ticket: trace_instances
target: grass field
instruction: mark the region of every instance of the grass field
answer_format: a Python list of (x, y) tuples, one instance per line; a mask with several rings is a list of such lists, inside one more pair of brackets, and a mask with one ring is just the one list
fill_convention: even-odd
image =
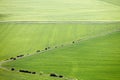
[(36, 54), (36, 55), (20, 59), (20, 60), (9, 62), (11, 63), (6, 63), (5, 66), (9, 68), (14, 67), (18, 70), (20, 69), (24, 69), (33, 70), (37, 72), (44, 71), (42, 72), (49, 73), (54, 72), (65, 76), (78, 78), (80, 80), (119, 80), (120, 78), (120, 62), (119, 64), (120, 58), (120, 53), (119, 55), (120, 49), (119, 50), (120, 45), (118, 44), (120, 41), (120, 36), (119, 38), (120, 32), (116, 32), (109, 35), (107, 35), (103, 37), (99, 37), (92, 39), (80, 42), (80, 43), (73, 45), (64, 47), (64, 48), (55, 49), (51, 51), (46, 52), (42, 54)]
[(0, 3), (0, 20), (17, 20), (21, 21), (25, 20), (30, 21), (47, 21), (51, 20), (56, 21), (56, 20), (58, 21), (65, 20), (63, 21), (78, 20), (120, 20), (120, 14), (119, 16), (120, 10), (120, 1), (118, 0), (11, 0), (13, 1), (5, 0), (1, 0)]
[(17, 72), (12, 72), (0, 69), (0, 80), (66, 80), (64, 79), (54, 78), (50, 77), (47, 75), (41, 75), (43, 76), (37, 75), (25, 74)]
[(100, 34), (104, 34), (104, 33), (116, 30), (118, 30), (120, 27), (119, 28), (120, 23), (118, 22), (107, 23), (103, 23), (95, 22), (97, 23), (87, 22), (79, 23), (56, 23), (58, 24), (52, 23), (46, 23), (48, 24), (42, 23), (44, 24), (38, 23), (0, 23), (0, 56), (0, 60), (5, 59), (16, 56), (20, 54), (28, 54), (34, 53), (38, 50), (44, 50), (45, 47), (51, 47), (59, 46), (65, 44), (69, 44), (73, 42), (71, 41), (76, 41), (86, 37), (93, 36)]
[[(95, 51), (95, 53), (92, 49), (90, 48), (95, 48), (88, 44), (93, 43), (98, 43), (100, 42), (94, 42), (97, 40), (98, 41), (99, 41), (99, 35), (103, 35), (109, 32), (112, 32), (120, 29), (119, 24), (120, 26), (120, 22), (88, 22), (68, 23), (56, 23), (58, 24), (52, 23), (16, 23), (8, 22), (10, 23), (2, 22), (4, 23), (0, 23), (1, 27), (0, 32), (0, 49), (1, 47), (0, 54), (0, 60), (7, 59), (11, 57), (14, 57), (21, 54), (27, 54), (36, 53), (36, 50), (42, 50), (46, 47), (51, 46), (49, 47), (53, 48), (58, 45), (59, 49), (54, 49), (50, 51), (45, 52), (46, 54), (41, 55), (37, 55), (37, 57), (32, 56), (24, 58), (19, 60), (14, 63), (14, 61), (9, 63), (5, 64), (8, 69), (12, 67), (14, 67), (18, 70), (19, 69), (26, 69), (36, 71), (39, 73), (43, 71), (45, 75), (40, 76), (38, 75), (32, 75), (33, 77), (30, 77), (31, 75), (23, 74), (18, 72), (13, 72), (7, 71), (0, 69), (0, 79), (3, 80), (10, 80), (8, 79), (15, 80), (22, 80), (20, 79), (27, 80), (39, 80), (59, 80), (59, 78), (52, 78), (48, 76), (50, 72), (53, 72), (64, 75), (65, 77), (72, 78), (77, 78), (81, 80), (81, 77), (86, 80), (90, 80), (92, 79), (97, 80), (102, 76), (106, 74), (107, 76), (102, 78), (104, 78), (113, 80), (113, 78), (109, 77), (109, 79), (108, 76), (113, 74), (108, 74), (102, 70), (103, 72), (99, 76), (99, 71), (105, 66), (100, 64), (102, 67), (100, 67), (100, 70), (97, 67), (98, 67), (96, 63), (100, 61), (96, 59), (97, 58), (90, 60), (91, 64), (88, 64), (88, 62), (92, 56), (88, 57), (89, 55), (90, 54), (94, 57), (99, 56), (96, 53), (99, 47), (96, 47)], [(79, 47), (76, 46), (78, 45), (73, 45), (66, 47), (61, 48), (59, 46), (63, 45), (72, 44), (73, 40), (75, 43), (79, 40), (81, 40), (87, 37), (89, 42), (89, 37), (93, 36), (97, 36), (98, 34), (98, 40), (97, 37), (94, 41), (94, 39), (90, 40), (90, 43), (86, 42), (79, 43)], [(110, 39), (105, 37), (108, 43), (104, 42), (106, 41), (101, 41), (103, 45), (102, 44), (103, 48), (107, 47), (106, 46), (111, 47), (108, 45), (104, 45), (105, 44), (113, 43), (114, 45), (114, 41), (116, 39), (116, 44), (119, 40), (120, 39), (117, 40), (115, 36), (115, 39), (111, 35)], [(92, 70), (94, 69), (89, 67), (94, 65), (96, 64), (96, 69), (95, 68), (96, 73), (92, 72), (94, 73), (89, 72), (89, 69)], [(86, 54), (82, 55), (86, 52), (88, 54), (85, 59), (84, 58)], [(58, 59), (56, 62), (52, 63), (56, 58)], [(103, 64), (108, 62), (104, 62), (104, 58), (100, 60), (103, 60)], [(119, 33), (116, 33), (116, 36), (119, 37)], [(88, 49), (87, 48), (82, 50), (82, 46), (84, 49), (85, 45)], [(108, 42), (112, 38), (113, 42)], [(105, 53), (108, 49), (104, 52), (104, 48), (102, 53)], [(101, 53), (101, 48), (100, 50), (98, 53)], [(89, 77), (85, 78), (88, 74)], [(119, 78), (114, 78), (117, 80), (120, 78), (118, 77)], [(106, 56), (108, 55), (106, 54), (102, 56)], [(88, 69), (87, 73), (86, 71), (87, 67)], [(118, 45), (117, 47), (113, 47), (115, 48), (119, 47)], [(94, 53), (94, 54), (93, 54), (90, 52), (94, 52)], [(114, 50), (115, 49), (110, 49), (110, 50)], [(107, 54), (110, 54), (112, 52), (110, 51), (111, 52)], [(25, 60), (26, 61), (22, 61), (20, 60)], [(96, 44), (92, 45), (96, 46)], [(97, 60), (95, 63), (95, 59)], [(77, 60), (79, 60), (78, 62), (77, 64)], [(119, 73), (117, 74), (115, 75), (119, 75)], [(69, 55), (67, 54), (72, 53)], [(75, 56), (72, 58), (70, 57)], [(110, 62), (114, 62), (114, 59), (113, 61)], [(84, 64), (81, 66), (79, 65)], [(73, 47), (73, 48), (70, 47), (74, 46)], [(115, 77), (114, 74), (113, 77)], [(22, 65), (25, 64), (27, 65)], [(114, 66), (113, 69), (114, 71)]]
[[(120, 45), (120, 16), (120, 0), (10, 0), (0, 0), (0, 80), (120, 80), (120, 49), (119, 51)], [(18, 72), (19, 69), (24, 69), (37, 72), (37, 74), (26, 74)], [(59, 78), (49, 77), (50, 73), (55, 73), (60, 74), (64, 76), (64, 78)], [(25, 56), (14, 61), (5, 60), (14, 57), (15, 57), (22, 54)], [(10, 71), (11, 67), (15, 67), (15, 71)], [(49, 47), (50, 49), (46, 50), (44, 49)], [(43, 52), (35, 52), (38, 50)], [(42, 72), (42, 75), (38, 74)]]
[(102, 0), (100, 1), (105, 1), (112, 4), (119, 6), (120, 6), (120, 1), (118, 0)]

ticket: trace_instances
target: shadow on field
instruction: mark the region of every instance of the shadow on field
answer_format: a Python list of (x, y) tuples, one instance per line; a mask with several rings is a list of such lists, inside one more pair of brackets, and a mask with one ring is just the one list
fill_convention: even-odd
[(4, 20), (5, 18), (10, 16), (10, 14), (0, 14), (0, 20)]

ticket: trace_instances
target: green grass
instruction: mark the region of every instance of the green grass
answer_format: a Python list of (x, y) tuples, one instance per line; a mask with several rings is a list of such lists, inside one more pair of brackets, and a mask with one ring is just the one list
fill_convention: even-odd
[(50, 77), (47, 75), (42, 75), (36, 74), (38, 75), (25, 74), (17, 72), (14, 72), (10, 71), (12, 72), (0, 69), (0, 80), (66, 80), (64, 79), (54, 78)]
[(4, 66), (8, 68), (14, 67), (18, 70), (20, 69), (24, 69), (33, 70), (38, 72), (42, 71), (45, 73), (49, 73), (54, 72), (59, 74), (63, 74), (64, 76), (69, 77), (78, 78), (79, 80), (83, 79), (84, 80), (119, 80), (120, 78), (120, 53), (120, 48), (119, 50), (120, 44), (119, 46), (120, 38), (120, 32), (116, 32), (105, 36), (98, 37), (84, 41), (81, 42), (77, 44), (60, 48), (49, 51), (42, 54), (38, 54), (31, 56), (27, 57), (14, 61), (4, 64)]
[[(22, 54), (27, 54), (36, 53), (36, 50), (43, 50), (44, 48), (49, 46), (52, 47), (64, 45), (73, 43), (71, 41), (77, 41), (89, 37), (102, 34), (116, 30), (120, 30), (120, 22), (111, 22), (116, 20), (120, 21), (120, 0), (10, 0), (0, 0), (0, 57), (0, 61), (12, 57)], [(82, 42), (73, 46), (73, 45), (67, 47), (61, 48), (56, 49), (51, 51), (45, 52), (47, 54), (36, 55), (24, 58), (16, 61), (17, 62), (12, 62), (5, 64), (8, 68), (12, 67), (16, 67), (18, 69), (24, 68), (32, 70), (39, 71), (37, 72), (44, 71), (46, 75), (46, 73), (54, 72), (56, 73), (65, 75), (67, 77), (75, 77), (79, 79), (88, 80), (120, 80), (119, 74), (120, 76), (119, 61), (119, 41), (120, 41), (119, 36), (119, 32), (103, 37), (97, 38)], [(60, 80), (57, 78), (51, 78), (47, 75), (44, 76), (24, 74), (16, 72), (7, 71), (0, 69), (0, 80)], [(84, 22), (70, 23), (58, 23), (60, 22), (54, 23), (49, 23), (49, 21), (82, 21)], [(11, 21), (39, 21), (36, 23), (32, 23), (22, 22), (24, 23), (8, 22)], [(48, 21), (48, 23), (37, 23), (40, 21)], [(105, 20), (112, 21), (107, 23)], [(2, 21), (9, 21), (7, 22), (1, 22)], [(96, 22), (98, 21), (103, 21), (101, 22)]]
[(77, 20), (120, 20), (120, 14), (119, 16), (120, 10), (120, 6), (116, 6), (116, 5), (110, 3), (116, 3), (114, 4), (120, 5), (119, 0), (85, 0), (86, 1), (82, 0), (12, 0), (14, 1), (6, 0), (1, 0), (0, 3), (0, 20), (17, 20), (38, 21), (47, 21), (54, 20), (52, 21), (60, 20), (64, 21)]
[(105, 1), (112, 4), (119, 6), (120, 6), (120, 0), (102, 0), (100, 1)]
[(1, 60), (16, 56), (20, 54), (28, 54), (35, 53), (37, 49), (38, 50), (44, 50), (45, 47), (52, 47), (59, 46), (63, 44), (69, 44), (73, 42), (71, 41), (76, 41), (81, 39), (85, 37), (94, 36), (100, 34), (104, 34), (105, 32), (109, 32), (115, 30), (120, 29), (119, 24), (120, 26), (120, 23), (103, 23), (95, 22), (97, 23), (87, 22), (83, 22), (78, 23), (46, 23), (48, 24), (44, 23), (0, 23), (0, 60)]

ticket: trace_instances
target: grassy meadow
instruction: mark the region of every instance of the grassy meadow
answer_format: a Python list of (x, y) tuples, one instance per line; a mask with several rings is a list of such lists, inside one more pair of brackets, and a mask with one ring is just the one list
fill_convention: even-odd
[[(29, 77), (31, 76), (23, 73), (7, 71), (9, 73), (5, 74), (7, 72), (1, 69), (0, 75), (1, 74), (3, 76), (0, 76), (1, 79), (9, 80), (9, 77), (3, 78), (6, 76), (14, 76), (10, 79), (20, 80), (22, 79), (27, 80), (31, 80), (36, 79), (41, 80), (59, 80), (59, 78), (53, 78), (49, 77), (49, 74), (53, 72), (59, 74), (61, 74), (68, 78), (76, 79), (81, 80), (89, 80), (94, 79), (92, 80), (97, 80), (101, 79), (101, 76), (106, 75), (102, 79), (113, 80), (114, 77), (118, 80), (119, 76), (117, 79), (115, 76), (119, 74), (119, 72), (116, 72), (115, 66), (119, 71), (119, 60), (116, 58), (118, 63), (114, 62), (114, 56), (118, 56), (119, 59), (119, 32), (114, 33), (116, 32), (114, 31), (119, 31), (120, 27), (119, 28), (120, 23), (118, 22), (87, 22), (67, 23), (18, 23), (20, 22), (16, 23), (9, 22), (9, 23), (4, 22), (0, 24), (1, 26), (2, 24), (0, 32), (2, 34), (0, 35), (1, 39), (0, 38), (1, 45), (0, 43), (1, 50), (0, 59), (3, 60), (8, 59), (11, 57), (15, 57), (18, 55), (23, 54), (27, 55), (28, 53), (33, 55), (14, 61), (5, 63), (4, 66), (5, 67), (9, 70), (13, 67), (18, 71), (20, 69), (24, 69), (28, 70), (35, 71), (39, 74), (41, 72), (43, 72), (43, 75), (31, 75), (35, 77)], [(47, 51), (40, 54), (39, 53), (35, 54), (37, 50), (43, 50), (46, 48), (44, 47), (49, 47), (53, 48), (53, 50)], [(84, 41), (78, 42), (79, 41), (88, 37), (88, 41)], [(113, 75), (112, 73), (108, 75), (106, 71), (111, 72), (113, 71)], [(113, 67), (108, 68), (109, 64), (110, 62)], [(94, 39), (90, 38), (92, 36), (97, 36)], [(66, 45), (67, 46), (60, 47), (62, 45)], [(54, 49), (55, 46), (59, 47), (58, 48)], [(111, 54), (115, 52), (117, 55)], [(71, 43), (73, 42), (74, 40), (76, 44)], [(112, 33), (108, 35), (105, 34), (108, 33)], [(98, 35), (104, 35), (104, 37), (100, 36)], [(107, 68), (112, 71), (106, 70)], [(114, 65), (118, 64), (117, 67)], [(113, 77), (108, 77), (112, 75)], [(114, 76), (114, 72), (116, 75)], [(17, 78), (20, 77), (19, 79)]]
[[(120, 80), (120, 40), (120, 0), (10, 0), (0, 0), (0, 80)], [(35, 74), (27, 74), (19, 72), (20, 69), (28, 70), (37, 72)], [(55, 77), (50, 77), (50, 73), (54, 73), (65, 76), (63, 78)], [(21, 54), (25, 56), (16, 60), (10, 60), (11, 57), (15, 57)], [(11, 68), (15, 68), (15, 70), (11, 72)], [(49, 50), (45, 50), (46, 47)], [(40, 51), (41, 52), (35, 52)]]
[(120, 20), (120, 14), (119, 16), (120, 10), (120, 5), (119, 7), (120, 1), (118, 0), (11, 0), (13, 1), (5, 0), (1, 0), (0, 3), (0, 20), (9, 21), (43, 21), (61, 21), (80, 20)]
[(5, 71), (7, 70), (0, 69), (0, 80), (66, 80), (64, 79), (63, 79), (51, 77), (48, 75), (44, 75), (40, 76), (42, 75), (37, 75), (25, 74), (17, 72)]
[(120, 39), (119, 34), (120, 36), (120, 32), (116, 32), (105, 36), (93, 38), (93, 39), (88, 40), (80, 42), (80, 43), (69, 46), (64, 47), (39, 54), (35, 54), (37, 55), (27, 57), (14, 61), (4, 64), (4, 66), (5, 66), (9, 69), (12, 67), (16, 68), (17, 70), (22, 69), (26, 69), (38, 72), (38, 73), (42, 71), (43, 72), (48, 74), (52, 72), (64, 75), (65, 76), (73, 78), (77, 78), (79, 80), (119, 80), (120, 78), (120, 58), (119, 58), (120, 56), (119, 51), (120, 53), (120, 48), (119, 50), (120, 44), (119, 46)]
[(80, 22), (76, 23), (41, 23), (0, 23), (0, 56), (0, 60), (6, 59), (12, 57), (14, 57), (21, 54), (29, 54), (34, 53), (38, 50), (43, 50), (47, 47), (51, 47), (52, 48), (56, 46), (58, 46), (58, 47), (62, 45), (70, 44), (74, 41), (77, 41), (86, 37), (94, 36), (100, 34), (104, 34), (104, 33), (116, 30), (118, 30), (120, 27), (119, 28), (120, 23), (118, 22), (106, 23), (94, 22), (96, 23), (88, 22)]
[(120, 1), (118, 0), (102, 0), (100, 1), (104, 1), (115, 5), (120, 6)]

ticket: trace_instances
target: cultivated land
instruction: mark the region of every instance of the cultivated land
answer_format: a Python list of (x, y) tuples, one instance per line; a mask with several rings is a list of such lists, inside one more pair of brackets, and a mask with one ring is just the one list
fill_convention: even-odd
[(12, 72), (0, 69), (0, 80), (63, 80), (65, 79), (53, 78), (55, 77), (50, 77), (47, 75), (41, 75), (43, 76), (37, 75), (25, 74), (17, 72)]
[[(62, 0), (11, 0), (13, 1), (5, 0), (1, 0), (0, 3), (0, 80), (120, 80), (120, 49), (119, 51), (120, 46), (119, 42), (120, 42), (119, 32), (120, 28), (120, 0)], [(38, 74), (31, 74), (23, 73), (19, 72), (19, 69), (23, 69), (31, 71), (34, 71)], [(64, 76), (64, 78), (49, 77), (50, 73), (54, 73), (59, 74)], [(21, 54), (25, 56), (22, 58), (17, 58), (15, 57)], [(13, 57), (18, 60), (10, 60), (11, 57)], [(15, 68), (15, 71), (11, 71), (11, 68)], [(47, 48), (47, 50), (44, 49)]]
[(27, 57), (14, 61), (7, 63), (3, 66), (6, 66), (9, 70), (9, 68), (14, 67), (18, 70), (21, 69), (27, 69), (33, 71), (39, 72), (41, 71), (45, 73), (49, 73), (53, 72), (64, 75), (64, 76), (76, 78), (80, 80), (119, 80), (120, 78), (120, 62), (119, 64), (120, 58), (120, 53), (119, 55), (120, 49), (119, 50), (120, 45), (119, 44), (120, 40), (120, 36), (119, 38), (120, 32), (116, 32), (105, 36), (99, 37), (93, 38), (95, 39), (90, 39), (85, 41), (81, 41), (80, 43), (69, 46), (64, 47), (46, 52)]
[[(114, 67), (117, 63), (116, 62), (114, 63), (114, 60), (113, 59), (111, 60), (111, 57), (108, 57), (115, 51), (115, 53), (118, 52), (117, 54), (119, 53), (119, 32), (116, 33), (116, 34), (113, 34), (117, 36), (117, 38), (116, 37), (114, 38), (114, 36), (110, 36), (111, 34), (110, 33), (114, 33), (115, 31), (119, 31), (120, 28), (119, 25), (120, 25), (120, 23), (119, 22), (107, 22), (107, 23), (104, 23), (105, 22), (57, 23), (56, 25), (55, 23), (1, 23), (1, 37), (3, 37), (3, 38), (1, 38), (1, 48), (3, 48), (3, 49), (1, 49), (1, 53), (3, 53), (3, 54), (0, 54), (1, 58), (0, 58), (2, 60), (9, 59), (10, 57), (16, 57), (17, 55), (24, 54), (26, 57), (22, 59), (15, 61), (7, 63), (5, 65), (10, 70), (10, 68), (14, 67), (14, 68), (18, 69), (16, 71), (18, 71), (19, 69), (26, 69), (26, 70), (35, 71), (39, 74), (40, 72), (43, 72), (43, 75), (32, 75), (33, 76), (32, 78), (30, 77), (31, 76), (23, 73), (23, 74), (18, 72), (9, 72), (8, 70), (7, 73), (3, 70), (0, 72), (2, 76), (0, 76), (1, 79), (9, 80), (9, 76), (13, 76), (11, 79), (13, 79), (14, 76), (14, 79), (18, 80), (18, 77), (21, 77), (19, 80), (21, 80), (21, 79), (30, 80), (30, 78), (31, 78), (31, 80), (36, 79), (36, 80), (39, 79), (40, 80), (45, 80), (48, 79), (48, 80), (54, 80), (54, 78), (50, 78), (49, 75), (51, 72), (61, 74), (68, 78), (68, 80), (69, 80), (69, 78), (76, 79), (76, 78), (80, 80), (80, 79), (91, 80), (91, 79), (98, 80), (101, 76), (106, 75), (105, 77), (102, 77), (109, 80), (110, 79), (113, 80), (114, 77), (117, 80), (120, 79), (115, 77), (116, 75), (119, 75), (119, 72), (117, 72), (115, 76), (113, 75), (116, 72), (116, 68), (114, 72)], [(44, 50), (45, 47), (51, 47), (52, 50), (40, 54), (36, 52), (36, 50)], [(111, 65), (110, 66), (113, 65), (113, 67), (110, 68), (111, 71), (108, 71), (106, 65), (109, 66), (108, 64), (111, 62)], [(27, 57), (28, 52), (29, 54), (34, 53), (34, 54), (37, 53), (35, 56), (33, 55)], [(75, 41), (75, 43), (78, 43), (79, 47), (77, 47), (77, 44), (76, 45), (72, 45), (73, 43), (72, 42)], [(84, 39), (88, 39), (88, 41), (90, 41), (90, 43), (84, 41)], [(91, 38), (91, 36), (95, 36), (97, 38), (93, 39)], [(112, 72), (113, 71), (113, 74), (108, 74), (106, 72)], [(106, 35), (106, 37), (100, 37), (100, 34), (101, 36)], [(57, 49), (54, 49), (55, 46), (59, 47)], [(100, 39), (103, 38), (103, 41), (99, 41)], [(118, 56), (119, 57), (118, 55), (113, 54), (114, 55), (113, 58), (114, 58), (114, 56)], [(106, 63), (106, 65), (102, 65), (103, 63)], [(89, 44), (93, 44), (93, 46), (89, 45)], [(102, 46), (99, 46), (99, 44), (102, 44)], [(114, 48), (117, 49), (117, 51), (114, 50)], [(107, 77), (113, 75), (113, 77)], [(61, 45), (63, 45), (63, 47), (60, 47)], [(114, 47), (113, 49), (109, 47)], [(89, 77), (84, 77), (88, 75)], [(104, 39), (108, 41), (104, 41)], [(109, 58), (111, 61), (109, 62)], [(59, 78), (55, 78), (55, 79), (59, 79)], [(107, 34), (110, 34), (107, 36)], [(111, 40), (114, 40), (111, 42)], [(79, 41), (82, 41), (79, 43)], [(118, 43), (117, 45), (115, 43)], [(93, 48), (96, 48), (95, 50)], [(99, 52), (101, 55), (99, 55)], [(5, 76), (8, 76), (7, 78)], [(91, 71), (90, 73), (89, 70)], [(64, 26), (66, 26), (65, 28)], [(5, 30), (4, 32), (3, 30)], [(48, 33), (50, 34), (48, 35)], [(66, 36), (65, 38), (64, 36)], [(97, 41), (96, 43), (95, 41)], [(112, 43), (111, 45), (110, 43)], [(115, 47), (115, 45), (117, 46)], [(73, 46), (73, 48), (71, 48)], [(30, 51), (29, 49), (31, 49)], [(109, 48), (110, 50), (108, 50)], [(106, 52), (108, 52), (107, 54)], [(104, 53), (105, 55), (103, 55)], [(108, 55), (109, 53), (110, 55)], [(100, 61), (102, 62), (100, 63)], [(98, 65), (97, 63), (99, 63)], [(100, 66), (100, 68), (98, 68)], [(92, 69), (91, 67), (93, 67)], [(104, 67), (104, 69), (102, 69)], [(119, 70), (119, 68), (117, 68)], [(99, 74), (101, 72), (101, 74)], [(17, 75), (16, 73), (18, 73)], [(22, 78), (21, 76), (23, 76)], [(47, 34), (46, 31), (47, 31)], [(70, 44), (71, 44), (71, 47)], [(108, 60), (108, 63), (107, 63)], [(30, 77), (30, 78), (27, 77)], [(64, 80), (64, 77), (63, 80)], [(105, 45), (106, 44), (106, 46)], [(106, 48), (107, 47), (107, 49)]]
[(100, 1), (104, 1), (115, 5), (120, 6), (120, 0), (102, 0)]
[(1, 0), (0, 3), (0, 20), (15, 20), (19, 21), (23, 20), (32, 21), (52, 21), (61, 21), (80, 20), (120, 20), (120, 14), (119, 16), (120, 10), (120, 1), (118, 0), (11, 0), (13, 1), (5, 0)]
[(93, 36), (97, 35), (102, 34), (113, 31), (118, 30), (120, 27), (119, 28), (120, 23), (118, 22), (110, 22), (106, 23), (102, 22), (93, 22), (95, 23), (89, 22), (79, 22), (77, 23), (0, 23), (0, 56), (0, 60), (7, 59), (11, 57), (14, 57), (21, 54), (29, 54), (34, 53), (38, 50), (43, 50), (47, 47), (51, 47), (52, 48), (56, 46), (60, 47), (58, 46), (69, 44), (73, 42), (73, 41), (77, 41), (84, 38)]

